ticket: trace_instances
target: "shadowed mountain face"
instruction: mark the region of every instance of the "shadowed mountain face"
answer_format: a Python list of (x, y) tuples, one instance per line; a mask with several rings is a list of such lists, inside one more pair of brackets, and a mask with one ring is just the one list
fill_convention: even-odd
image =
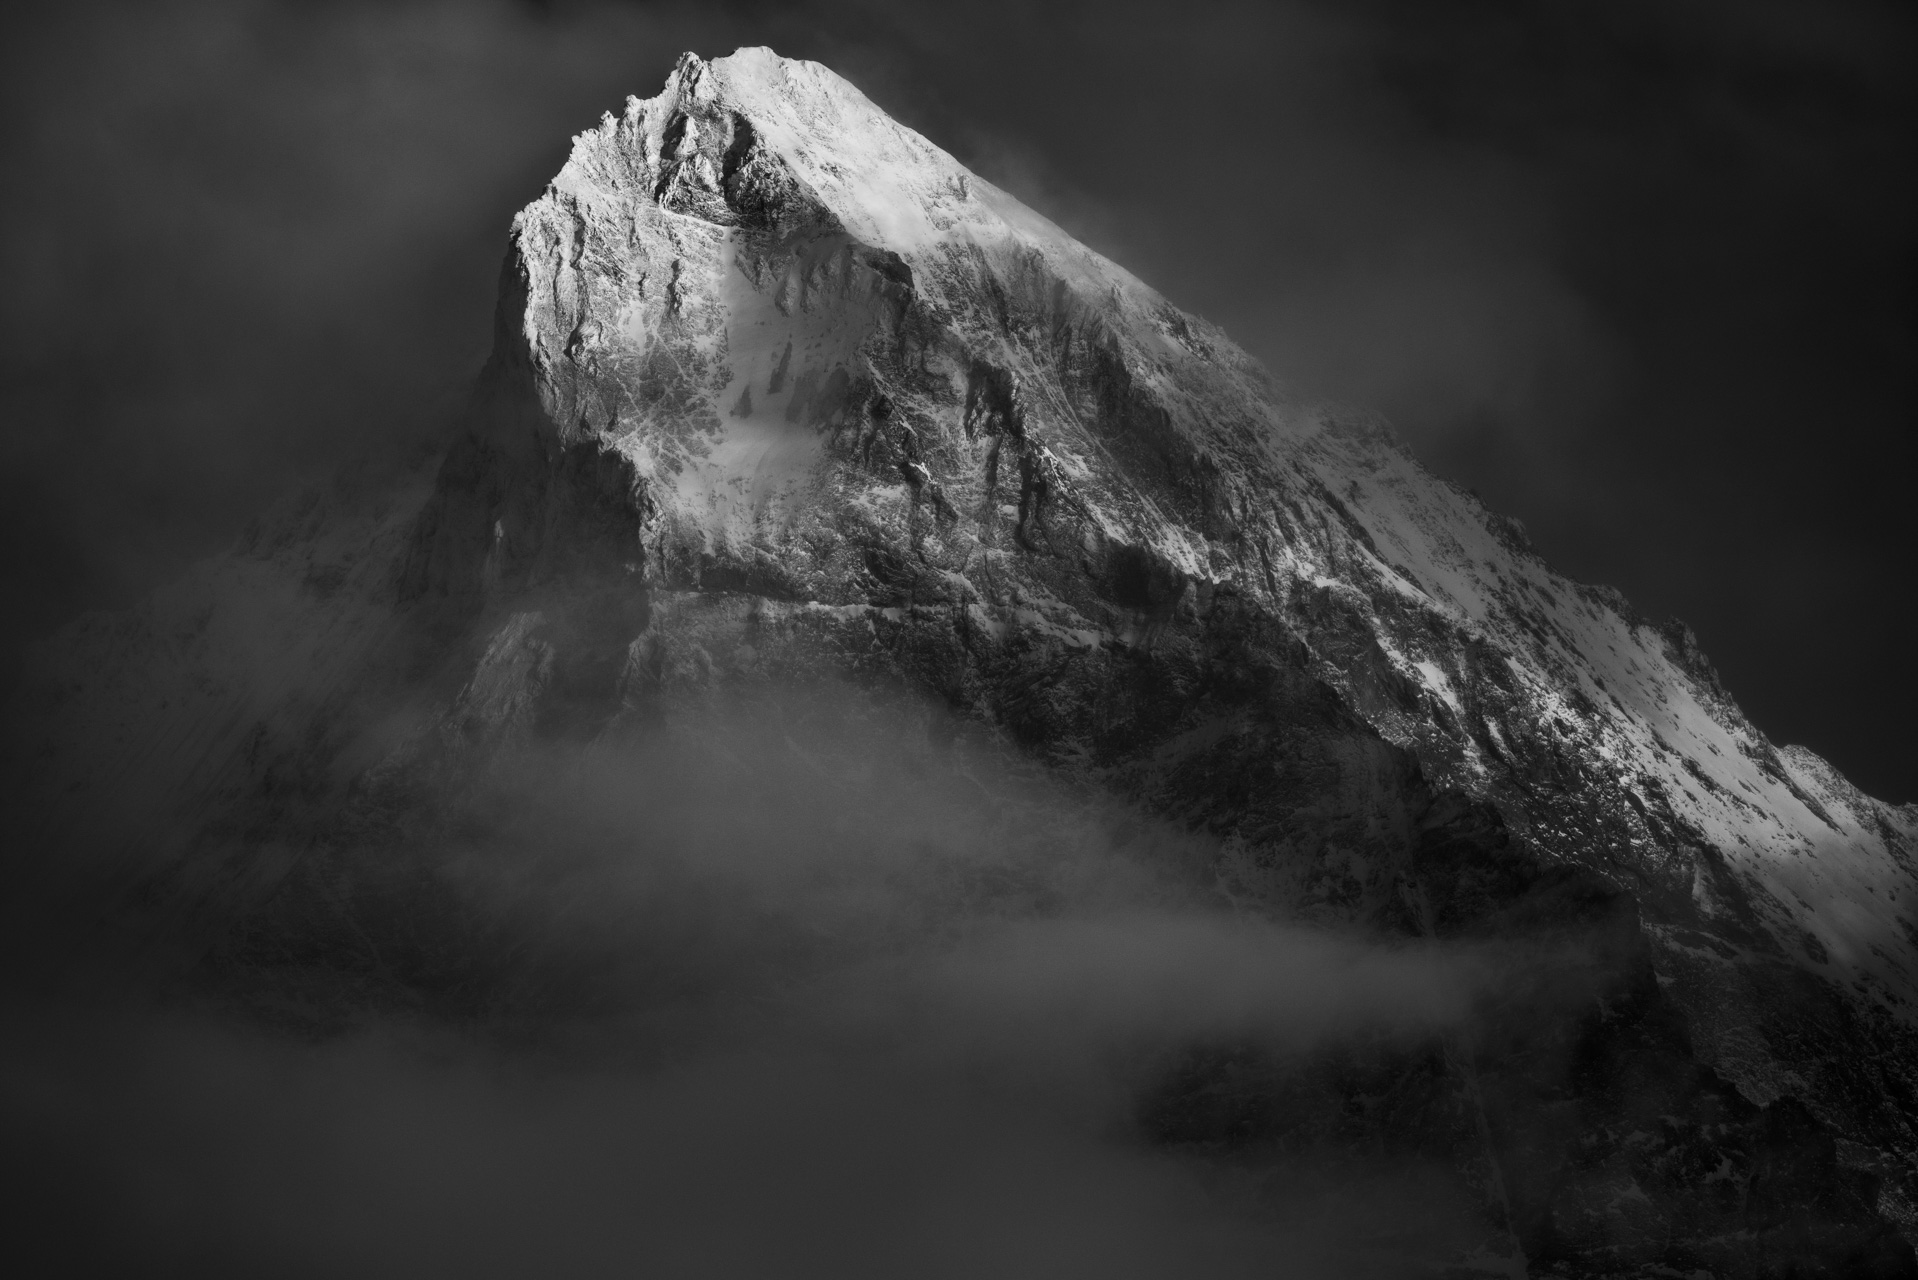
[[(749, 49), (710, 63), (686, 55), (661, 92), (579, 136), (565, 169), (514, 222), (493, 355), (458, 438), (411, 476), (351, 476), (262, 522), (256, 535), (128, 616), (89, 618), (59, 638), (19, 708), (50, 894), (97, 905), (138, 945), (184, 956), (182, 988), (311, 1032), (395, 1008), (520, 1040), (611, 1016), (673, 1026), (779, 964), (810, 975), (1011, 931), (1006, 973), (1080, 974), (1070, 1008), (1165, 999), (1162, 975), (1112, 958), (1177, 945), (1145, 908), (1262, 932), (1243, 954), (1197, 933), (1188, 1003), (1230, 1013), (1136, 1018), (1098, 1042), (1110, 1140), (1184, 1170), (1274, 1240), (1310, 1216), (1326, 1274), (1918, 1275), (1902, 1232), (1918, 1226), (1917, 812), (1866, 798), (1808, 751), (1773, 746), (1743, 717), (1682, 623), (1650, 624), (1614, 592), (1564, 581), (1530, 552), (1523, 529), (1419, 468), (1375, 419), (1294, 399), (1224, 337), (899, 126), (827, 69)], [(641, 941), (596, 925), (570, 950), (525, 923), (562, 870), (482, 894), (454, 863), (549, 867), (522, 829), (537, 812), (567, 849), (666, 845), (700, 894), (751, 896), (780, 861), (707, 881), (725, 849), (827, 848), (960, 847), (911, 911), (752, 914), (726, 966), (684, 964), (648, 896)], [(1395, 965), (1393, 983), (1440, 982), (1416, 1016), (1349, 978), (1358, 962), (1279, 964), (1286, 998), (1234, 995), (1284, 937)], [(1060, 850), (1107, 826), (1149, 836), (1098, 836), (1090, 879), (1058, 878)], [(901, 874), (861, 855), (826, 876), (854, 897)], [(1106, 929), (1021, 960), (1019, 928)], [(1157, 883), (1114, 906), (1089, 881)], [(620, 1054), (691, 1042), (649, 1031)]]

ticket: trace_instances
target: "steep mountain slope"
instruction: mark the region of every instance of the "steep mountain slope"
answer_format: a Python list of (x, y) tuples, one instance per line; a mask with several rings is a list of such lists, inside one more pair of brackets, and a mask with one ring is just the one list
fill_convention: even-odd
[(1564, 943), (1573, 949), (1488, 1011), (1480, 1033), (1392, 1071), (1429, 1074), (1426, 1091), (1348, 1132), (1322, 1119), (1372, 1107), (1379, 1063), (1349, 1062), (1312, 1086), (1235, 1047), (1201, 1046), (1139, 1113), (1160, 1142), (1231, 1158), (1297, 1143), (1438, 1142), (1482, 1205), (1486, 1237), (1451, 1261), (1495, 1273), (1522, 1254), (1536, 1274), (1750, 1274), (1786, 1256), (1822, 1275), (1910, 1267), (1877, 1215), (1910, 1224), (1918, 1134), (1917, 810), (1868, 799), (1808, 751), (1775, 747), (1745, 719), (1682, 624), (1650, 625), (1615, 592), (1566, 582), (1531, 552), (1520, 527), (1422, 470), (1376, 421), (1292, 398), (1229, 340), (901, 127), (825, 68), (749, 48), (709, 63), (687, 54), (661, 92), (579, 136), (561, 174), (514, 222), (492, 358), (464, 429), (431, 477), (334, 489), (126, 618), (87, 620), (62, 641), (38, 685), (36, 787), (59, 796), (58, 838), (131, 857), (116, 824), (136, 823), (144, 895), (232, 913), (276, 894), (311, 829), (407, 770), (446, 773), (516, 740), (593, 738), (697, 710), (713, 692), (833, 681), (923, 691), (1055, 769), (1217, 837), (1219, 890), (1245, 909), (1404, 936)]

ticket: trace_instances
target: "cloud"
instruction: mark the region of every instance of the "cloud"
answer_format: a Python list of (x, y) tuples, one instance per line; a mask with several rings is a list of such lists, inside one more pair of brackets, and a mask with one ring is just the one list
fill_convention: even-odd
[[(509, 1275), (525, 1274), (1090, 1276), (1253, 1275), (1316, 1257), (1343, 1276), (1367, 1221), (1422, 1204), (1456, 1228), (1451, 1175), (1403, 1161), (1283, 1195), (1209, 1188), (1197, 1165), (1149, 1140), (1137, 1108), (1195, 1046), (1250, 1045), (1280, 1063), (1355, 1044), (1415, 1050), (1467, 1025), (1496, 968), (1468, 949), (1384, 945), (1239, 915), (1209, 888), (1210, 842), (1026, 771), (969, 731), (941, 729), (941, 712), (839, 693), (767, 696), (595, 747), (522, 744), (477, 784), (409, 798), (389, 826), (375, 798), (327, 823), (362, 838), (318, 842), (272, 899), (204, 910), (129, 973), (100, 968), (106, 935), (83, 934), (75, 945), (95, 961), (87, 988), (27, 983), (17, 941), (1, 1067), (8, 1194), (33, 1212), (15, 1247), (65, 1252), (77, 1270), (139, 1258), (198, 1274)], [(217, 877), (221, 848), (193, 853), (175, 874)], [(156, 974), (154, 955), (172, 953), (187, 967)]]

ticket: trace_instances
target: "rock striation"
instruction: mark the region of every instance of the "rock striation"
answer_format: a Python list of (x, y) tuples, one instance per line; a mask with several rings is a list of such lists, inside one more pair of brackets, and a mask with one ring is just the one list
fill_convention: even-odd
[(1300, 1145), (1441, 1153), (1474, 1196), (1483, 1231), (1444, 1264), (1465, 1275), (1909, 1275), (1918, 1210), (1918, 809), (1866, 798), (1810, 751), (1774, 745), (1743, 716), (1685, 626), (1645, 620), (1616, 592), (1566, 581), (1534, 554), (1520, 526), (1422, 469), (1375, 418), (1295, 398), (1227, 338), (963, 167), (823, 67), (745, 48), (711, 63), (686, 54), (659, 92), (580, 134), (561, 173), (513, 222), (492, 357), (459, 435), (427, 473), (315, 495), (129, 616), (86, 619), (63, 638), (26, 697), (45, 732), (31, 764), (37, 787), (66, 797), (59, 830), (117, 849), (89, 797), (141, 795), (176, 821), (136, 859), (145, 894), (205, 900), (151, 869), (221, 842), (223, 901), (271, 896), (301, 828), (396, 770), (458, 767), (504, 741), (597, 736), (634, 722), (693, 713), (713, 691), (836, 681), (926, 694), (1046, 766), (1216, 837), (1221, 890), (1250, 910), (1397, 936), (1577, 944), (1506, 994), (1471, 1038), (1295, 1069), (1237, 1044), (1196, 1045), (1139, 1105), (1141, 1129), (1166, 1147), (1233, 1162)]

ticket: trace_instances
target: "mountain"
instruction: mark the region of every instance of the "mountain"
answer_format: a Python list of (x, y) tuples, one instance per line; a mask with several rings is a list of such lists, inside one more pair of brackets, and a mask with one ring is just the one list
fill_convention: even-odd
[(796, 688), (883, 708), (925, 705), (1064, 785), (1115, 798), (1210, 843), (1202, 879), (1236, 911), (1391, 942), (1491, 948), (1510, 966), (1467, 1025), (1408, 1048), (1342, 1045), (1302, 1064), (1244, 1041), (1190, 1043), (1138, 1098), (1140, 1140), (1218, 1167), (1273, 1166), (1299, 1152), (1411, 1153), (1447, 1168), (1477, 1225), (1432, 1256), (1451, 1275), (1910, 1275), (1918, 1217), (1918, 809), (1867, 798), (1808, 750), (1774, 746), (1740, 711), (1686, 627), (1641, 618), (1617, 592), (1562, 579), (1533, 552), (1521, 526), (1424, 470), (1374, 417), (1295, 397), (1228, 339), (894, 121), (825, 67), (748, 48), (710, 63), (686, 54), (660, 92), (578, 136), (561, 173), (513, 222), (490, 362), (447, 448), (406, 476), (351, 475), (308, 494), (130, 614), (83, 618), (48, 647), (18, 702), (40, 840), (141, 919), (213, 928), (201, 972), (229, 984), (289, 962), (260, 959), (261, 939), (285, 928), (343, 822), (437, 821), (421, 788), (469, 782), (529, 743), (596, 744)]

